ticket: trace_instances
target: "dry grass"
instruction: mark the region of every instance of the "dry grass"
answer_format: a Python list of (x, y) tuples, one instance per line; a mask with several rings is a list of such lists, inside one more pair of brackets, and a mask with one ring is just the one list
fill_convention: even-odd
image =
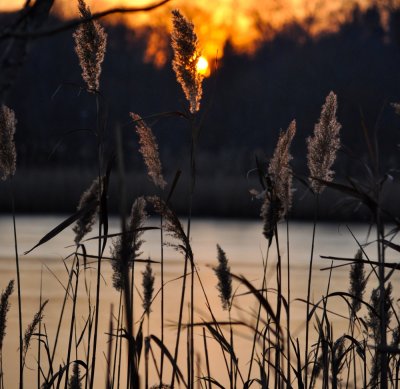
[[(55, 337), (51, 339), (46, 332), (43, 301), (22, 339), (22, 313), (20, 276), (15, 211), (13, 206), (16, 271), (18, 289), (20, 346), (19, 387), (32, 387), (23, 380), (26, 357), (32, 350), (32, 341), (38, 341), (37, 373), (39, 386), (46, 388), (60, 387), (64, 381), (64, 388), (98, 388), (99, 351), (99, 321), (106, 319), (109, 326), (105, 376), (105, 388), (173, 387), (288, 388), (308, 389), (313, 387), (398, 388), (400, 324), (393, 300), (391, 279), (399, 266), (386, 264), (385, 253), (387, 248), (400, 251), (394, 240), (399, 229), (398, 217), (381, 208), (381, 194), (384, 183), (377, 167), (371, 166), (373, 188), (367, 188), (350, 179), (346, 184), (333, 182), (333, 166), (340, 143), (336, 96), (332, 91), (327, 97), (313, 136), (307, 140), (310, 177), (297, 177), (314, 196), (316, 213), (310, 243), (310, 258), (307, 285), (307, 298), (303, 300), (305, 336), (300, 339), (290, 325), (292, 297), (289, 253), (297, 251), (291, 244), (289, 231), (293, 173), (291, 167), (290, 145), (296, 129), (294, 120), (286, 132), (281, 134), (271, 161), (256, 166), (261, 187), (257, 195), (264, 201), (261, 205), (267, 254), (260, 269), (261, 284), (231, 273), (226, 253), (217, 245), (215, 280), (227, 317), (223, 320), (217, 317), (218, 303), (209, 300), (191, 245), (191, 220), (196, 179), (196, 149), (202, 121), (200, 107), (202, 78), (194, 69), (200, 52), (193, 25), (178, 12), (174, 10), (172, 43), (174, 51), (173, 69), (188, 101), (190, 114), (181, 114), (191, 132), (189, 151), (188, 203), (186, 228), (173, 208), (180, 172), (168, 187), (163, 177), (157, 142), (140, 115), (133, 115), (147, 169), (158, 195), (147, 197), (160, 219), (160, 255), (161, 261), (140, 258), (139, 248), (146, 235), (144, 198), (137, 199), (130, 214), (126, 211), (126, 176), (124, 172), (124, 152), (130, 152), (121, 143), (113, 153), (108, 153), (105, 135), (104, 102), (100, 93), (99, 78), (106, 45), (106, 34), (96, 21), (79, 27), (75, 37), (84, 80), (97, 105), (98, 119), (94, 131), (98, 156), (97, 173), (90, 188), (83, 193), (77, 212), (47, 233), (33, 249), (45, 244), (74, 223), (75, 243), (69, 257), (64, 259), (69, 281), (63, 285), (65, 293)], [(368, 209), (377, 236), (367, 238), (354, 259), (332, 258), (325, 294), (316, 302), (312, 297), (314, 247), (318, 239), (318, 203), (325, 187), (356, 200)], [(164, 294), (166, 265), (163, 260), (164, 244), (174, 247), (184, 266), (181, 277), (167, 282), (182, 283), (175, 304), (177, 315), (173, 348), (164, 341)], [(119, 191), (116, 200), (120, 207), (121, 229), (116, 235), (108, 232), (109, 205), (109, 183), (115, 157), (109, 154), (117, 154)], [(104, 289), (102, 267), (105, 261), (112, 261), (114, 273), (112, 280), (119, 294), (107, 318), (99, 317)], [(4, 176), (13, 175), (15, 149), (12, 139), (16, 118), (3, 107), (3, 122), (14, 125), (2, 152), (9, 159), (0, 162)], [(331, 276), (339, 259), (351, 265), (348, 291), (331, 292)], [(211, 345), (217, 347), (226, 370), (226, 380), (219, 382), (212, 374)], [(0, 310), (0, 337), (4, 339), (8, 299), (14, 284), (10, 284), (2, 296)], [(207, 319), (195, 321), (195, 287), (204, 296)], [(161, 323), (150, 323), (151, 306), (157, 298), (161, 300)], [(330, 299), (344, 299), (348, 312), (332, 312), (328, 307)], [(338, 334), (334, 326), (334, 318), (339, 313), (348, 325), (348, 333)], [(249, 352), (247, 361), (238, 361), (240, 338), (246, 338)], [(146, 263), (141, 289), (136, 283), (135, 266), (139, 262)], [(256, 308), (252, 310), (242, 307), (238, 287)], [(160, 264), (161, 286), (156, 290), (153, 269)], [(283, 219), (287, 224), (286, 242), (279, 234), (278, 225)], [(376, 245), (377, 259), (370, 259), (363, 248)], [(59, 337), (68, 338), (68, 347), (64, 351), (57, 348)], [(84, 298), (88, 305), (83, 312), (77, 311), (77, 298)], [(82, 18), (91, 17), (84, 1), (79, 0)], [(195, 339), (194, 330), (198, 327), (203, 329), (202, 346)], [(114, 243), (111, 257), (106, 256), (105, 249), (112, 238)], [(97, 253), (87, 249), (89, 240), (97, 242)], [(395, 229), (386, 232), (384, 220), (390, 220)], [(367, 285), (373, 291), (369, 300), (364, 296)], [(161, 339), (150, 330), (161, 326)], [(1, 367), (0, 389), (4, 387), (3, 374), (8, 374)], [(70, 317), (64, 315), (66, 305), (72, 306)], [(96, 219), (99, 227), (96, 233), (91, 232)], [(274, 281), (266, 277), (272, 268)], [(61, 355), (60, 363), (56, 362), (55, 354)], [(137, 315), (139, 305), (143, 308), (141, 315)], [(68, 333), (61, 330), (68, 323)], [(286, 275), (282, 263), (286, 258)]]

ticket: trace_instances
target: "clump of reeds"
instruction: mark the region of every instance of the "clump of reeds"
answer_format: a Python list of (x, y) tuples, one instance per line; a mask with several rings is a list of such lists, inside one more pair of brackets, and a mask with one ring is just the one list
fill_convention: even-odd
[(146, 265), (145, 271), (141, 273), (143, 277), (142, 279), (143, 295), (143, 301), (142, 305), (143, 305), (144, 312), (148, 315), (150, 314), (150, 309), (152, 301), (154, 289), (154, 282), (155, 278), (153, 273), (152, 271), (152, 267), (150, 262), (149, 261)]
[(82, 68), (82, 76), (87, 85), (89, 91), (93, 92), (99, 90), (99, 82), (101, 71), (101, 65), (104, 59), (106, 48), (107, 35), (101, 25), (95, 20), (86, 21), (92, 17), (90, 9), (86, 4), (84, 0), (78, 0), (78, 8), (82, 22), (73, 35), (75, 42), (75, 50), (78, 56), (81, 68)]
[(200, 108), (200, 102), (202, 94), (202, 84), (203, 76), (196, 69), (197, 63), (201, 55), (198, 46), (198, 40), (194, 30), (194, 25), (183, 16), (179, 10), (172, 10), (173, 29), (172, 36), (172, 46), (174, 53), (174, 57), (172, 63), (177, 80), (180, 83), (190, 107), (190, 113), (196, 113)]
[(126, 276), (130, 266), (132, 266), (134, 259), (140, 255), (140, 249), (143, 242), (141, 238), (143, 234), (143, 230), (142, 229), (147, 219), (147, 214), (145, 210), (146, 206), (146, 202), (143, 197), (139, 197), (135, 201), (132, 206), (127, 228), (113, 243), (112, 252), (112, 259), (111, 263), (114, 271), (113, 276), (113, 285), (116, 290), (123, 290), (125, 287)]
[(218, 280), (217, 289), (218, 289), (223, 309), (230, 310), (231, 306), (232, 292), (232, 277), (230, 272), (230, 268), (226, 254), (218, 244), (217, 249), (218, 266), (213, 268), (213, 269), (217, 276)]
[(75, 243), (78, 245), (85, 235), (91, 231), (96, 218), (97, 213), (99, 208), (98, 201), (99, 200), (100, 182), (98, 178), (93, 180), (91, 185), (81, 196), (77, 209), (79, 212), (86, 209), (78, 220), (73, 228), (75, 235)]
[(39, 309), (34, 316), (34, 317), (32, 321), (27, 328), (25, 332), (24, 338), (23, 351), (23, 367), (25, 364), (26, 356), (30, 345), (31, 339), (34, 334), (39, 323), (42, 322), (43, 318), (43, 313), (44, 309), (48, 302), (48, 300), (45, 300)]
[(163, 177), (161, 164), (159, 156), (158, 145), (155, 137), (151, 129), (139, 115), (134, 113), (130, 113), (131, 117), (134, 121), (137, 134), (138, 134), (139, 138), (140, 149), (139, 150), (142, 155), (148, 171), (148, 174), (156, 186), (162, 189), (164, 189), (166, 182)]
[(16, 129), (17, 120), (16, 120), (14, 111), (3, 104), (0, 108), (0, 173), (2, 180), (6, 180), (9, 176), (13, 176), (15, 174), (16, 166), (16, 150), (14, 141), (14, 137)]
[(4, 338), (6, 334), (7, 316), (7, 314), (10, 308), (9, 298), (12, 293), (13, 293), (14, 287), (14, 280), (11, 280), (6, 288), (2, 293), (0, 299), (0, 352), (1, 352), (3, 345)]
[(337, 98), (334, 92), (331, 91), (327, 97), (322, 109), (319, 121), (314, 128), (314, 136), (307, 138), (308, 155), (307, 153), (308, 165), (310, 173), (310, 184), (315, 193), (321, 193), (326, 185), (317, 180), (329, 181), (333, 180), (334, 171), (331, 168), (336, 158), (336, 153), (340, 146), (339, 133), (341, 126), (336, 117), (337, 107)]

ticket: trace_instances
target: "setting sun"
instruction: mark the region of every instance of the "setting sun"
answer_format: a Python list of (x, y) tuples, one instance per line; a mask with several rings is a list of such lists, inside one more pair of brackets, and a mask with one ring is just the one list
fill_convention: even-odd
[(209, 66), (208, 62), (206, 58), (202, 56), (200, 56), (197, 62), (196, 67), (197, 72), (202, 75), (207, 76), (209, 75)]

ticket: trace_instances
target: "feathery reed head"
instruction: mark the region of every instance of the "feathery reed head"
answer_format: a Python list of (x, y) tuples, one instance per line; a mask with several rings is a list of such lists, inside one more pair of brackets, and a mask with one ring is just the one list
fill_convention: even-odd
[(76, 361), (73, 365), (73, 371), (71, 377), (69, 381), (68, 389), (82, 389), (80, 374), (79, 364)]
[(152, 270), (151, 264), (149, 261), (146, 265), (145, 271), (141, 273), (143, 277), (142, 279), (143, 293), (143, 307), (146, 314), (149, 315), (151, 311), (150, 308), (151, 306), (154, 289), (154, 281), (155, 279)]
[(111, 250), (112, 257), (111, 264), (114, 272), (113, 275), (113, 285), (116, 290), (124, 290), (126, 275), (134, 260), (141, 254), (139, 250), (143, 242), (141, 238), (143, 234), (142, 229), (147, 219), (147, 214), (145, 210), (146, 206), (146, 202), (143, 197), (139, 197), (135, 201), (132, 206), (130, 215), (126, 231), (114, 241)]
[[(88, 207), (88, 211), (84, 212), (80, 219), (78, 219), (73, 229), (75, 236), (75, 243), (79, 244), (83, 237), (92, 230), (93, 225), (99, 208), (99, 204), (98, 202), (101, 188), (100, 187), (98, 178), (95, 178), (90, 187), (83, 193), (80, 199), (77, 209), (79, 211), (87, 207)], [(94, 204), (97, 203), (97, 206), (90, 207), (90, 204)]]
[(273, 183), (276, 195), (279, 199), (283, 210), (283, 214), (285, 214), (290, 210), (292, 202), (292, 170), (289, 163), (292, 159), (290, 152), (290, 146), (296, 131), (296, 122), (294, 119), (290, 124), (286, 132), (281, 132), (273, 155), (270, 161), (268, 171), (270, 178)]
[[(365, 321), (370, 331), (370, 337), (374, 340), (376, 344), (379, 344), (381, 339), (380, 338), (381, 306), (380, 290), (379, 286), (371, 291), (370, 304), (373, 310), (368, 307), (368, 316)], [(393, 302), (392, 293), (393, 288), (391, 282), (389, 282), (386, 287), (384, 292), (384, 296), (383, 300), (387, 326), (389, 326), (392, 315), (391, 307)]]
[(142, 229), (148, 217), (146, 210), (146, 201), (144, 197), (138, 197), (134, 202), (131, 209), (130, 217), (128, 223), (128, 234), (131, 238), (133, 253), (135, 257), (137, 257), (142, 254), (139, 251), (143, 242), (141, 238), (143, 234), (143, 230)]
[(310, 388), (313, 389), (315, 388), (316, 378), (318, 378), (321, 373), (322, 370), (324, 365), (324, 353), (321, 353), (318, 357), (317, 359), (315, 356), (315, 360), (313, 365), (312, 372), (311, 376), (314, 377), (310, 385)]
[(0, 108), (0, 175), (2, 180), (6, 180), (9, 176), (13, 176), (15, 174), (16, 166), (16, 151), (14, 139), (14, 135), (16, 130), (16, 120), (14, 111), (9, 108), (3, 104)]
[(338, 377), (345, 364), (341, 362), (343, 362), (343, 357), (344, 357), (346, 353), (345, 348), (345, 338), (346, 337), (342, 336), (334, 342), (332, 349), (332, 375), (334, 375)]
[(158, 145), (155, 137), (151, 129), (144, 121), (140, 116), (134, 113), (130, 113), (131, 118), (134, 120), (137, 134), (138, 134), (139, 138), (140, 149), (139, 150), (142, 155), (148, 171), (148, 174), (152, 180), (155, 185), (164, 190), (166, 183), (163, 177), (162, 173), (162, 169), (161, 162), (159, 156)]
[(111, 250), (111, 256), (112, 258), (111, 263), (113, 270), (112, 280), (113, 282), (113, 287), (118, 291), (124, 290), (127, 286), (125, 281), (129, 270), (130, 263), (133, 259), (133, 252), (131, 243), (127, 233), (124, 233), (113, 242)]
[(6, 289), (2, 292), (0, 299), (0, 351), (2, 350), (4, 338), (6, 333), (5, 331), (6, 329), (7, 314), (10, 308), (9, 299), (9, 298), (13, 291), (14, 287), (14, 280), (11, 280), (8, 285)]
[(82, 22), (73, 34), (75, 41), (75, 50), (78, 56), (81, 68), (82, 68), (82, 76), (87, 85), (89, 91), (99, 91), (99, 80), (101, 72), (101, 65), (104, 59), (106, 48), (107, 35), (101, 25), (96, 21), (85, 22), (85, 20), (91, 18), (92, 15), (90, 9), (86, 4), (84, 0), (78, 0), (78, 7)]
[[(371, 291), (370, 304), (372, 308), (368, 307), (368, 315), (365, 319), (369, 334), (369, 336), (376, 346), (381, 344), (381, 303), (381, 295), (380, 288), (379, 286)], [(372, 362), (369, 386), (374, 388), (379, 386), (382, 357), (382, 353), (376, 348), (372, 357)], [(392, 293), (392, 285), (390, 281), (384, 290), (383, 307), (386, 319), (386, 327), (389, 328), (390, 322), (393, 314), (391, 307), (393, 302)]]
[(337, 96), (331, 91), (327, 97), (322, 109), (319, 121), (314, 128), (314, 136), (307, 138), (308, 156), (307, 154), (308, 166), (310, 173), (310, 184), (315, 193), (320, 194), (326, 186), (321, 183), (314, 178), (330, 182), (333, 180), (334, 171), (331, 168), (336, 158), (336, 153), (340, 146), (339, 133), (341, 126), (336, 117), (337, 107)]
[(360, 310), (361, 306), (361, 302), (366, 288), (367, 280), (365, 277), (364, 263), (362, 262), (363, 256), (362, 252), (359, 248), (355, 256), (355, 263), (351, 264), (350, 277), (350, 286), (349, 293), (353, 296), (351, 304), (352, 310), (351, 316), (354, 316)]
[(391, 347), (396, 348), (398, 348), (400, 344), (400, 324), (398, 324), (395, 328), (392, 333)]
[(180, 222), (178, 217), (174, 211), (170, 208), (167, 205), (162, 199), (157, 196), (151, 196), (147, 198), (148, 202), (152, 204), (156, 212), (163, 216), (163, 227), (168, 235), (181, 242), (181, 244), (175, 244), (170, 243), (169, 245), (179, 251), (184, 255), (188, 255), (191, 261), (193, 258), (193, 252), (192, 252), (189, 240), (186, 235)]
[(221, 299), (223, 310), (230, 310), (231, 305), (232, 291), (232, 277), (230, 271), (230, 267), (228, 264), (228, 260), (225, 253), (218, 244), (217, 246), (218, 260), (218, 266), (213, 269), (216, 274), (218, 279), (218, 283), (217, 288), (219, 291), (219, 295)]
[(172, 36), (172, 47), (174, 52), (174, 56), (172, 64), (177, 80), (181, 85), (186, 98), (189, 103), (191, 113), (196, 113), (200, 108), (200, 102), (202, 94), (202, 84), (203, 76), (197, 71), (196, 67), (200, 54), (198, 47), (198, 42), (197, 37), (194, 31), (194, 25), (190, 22), (181, 14), (179, 10), (172, 10), (173, 29)]
[(268, 241), (270, 246), (274, 235), (276, 227), (278, 223), (282, 217), (283, 213), (282, 211), (283, 209), (279, 198), (270, 192), (271, 193), (266, 193), (265, 197), (264, 202), (261, 208), (261, 216), (263, 220), (263, 234)]
[(43, 313), (44, 309), (48, 302), (48, 300), (45, 300), (39, 309), (34, 316), (33, 320), (32, 321), (27, 328), (25, 332), (23, 344), (23, 364), (25, 364), (26, 355), (29, 348), (31, 339), (36, 330), (36, 329), (38, 325), (43, 319)]

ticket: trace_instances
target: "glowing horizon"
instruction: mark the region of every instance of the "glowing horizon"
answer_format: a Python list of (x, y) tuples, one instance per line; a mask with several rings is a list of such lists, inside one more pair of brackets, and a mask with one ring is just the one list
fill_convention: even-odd
[[(169, 41), (168, 32), (171, 31), (171, 19), (170, 14), (172, 9), (179, 8), (185, 16), (193, 22), (202, 52), (202, 56), (210, 63), (215, 59), (223, 56), (223, 52), (226, 42), (230, 42), (236, 51), (251, 54), (255, 52), (262, 42), (269, 39), (287, 23), (296, 22), (303, 24), (311, 34), (336, 30), (341, 23), (346, 20), (354, 5), (358, 5), (364, 9), (372, 0), (333, 0), (322, 2), (315, 0), (274, 0), (266, 1), (261, 4), (258, 0), (214, 0), (211, 8), (208, 3), (198, 0), (194, 0), (189, 3), (184, 0), (175, 0), (151, 12), (134, 14), (114, 15), (103, 19), (102, 24), (122, 22), (133, 28), (149, 27), (151, 31), (144, 60), (160, 67), (166, 63)], [(85, 0), (94, 12), (118, 6), (141, 6), (153, 4), (156, 0)], [(77, 8), (71, 6), (71, 0), (57, 0), (54, 12), (64, 18), (77, 17)], [(0, 0), (0, 10), (15, 10), (22, 6), (26, 0), (14, 0), (12, 6), (8, 0)], [(311, 26), (305, 22), (312, 16), (314, 20)]]

